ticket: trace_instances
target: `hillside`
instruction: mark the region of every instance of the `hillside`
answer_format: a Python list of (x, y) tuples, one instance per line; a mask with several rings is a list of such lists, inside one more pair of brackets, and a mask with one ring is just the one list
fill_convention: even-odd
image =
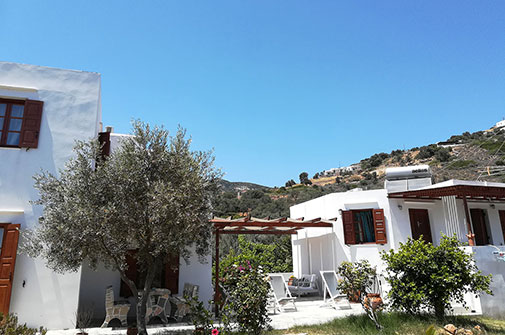
[(480, 180), (503, 182), (505, 178), (505, 130), (492, 128), (487, 130), (473, 133), (466, 132), (460, 135), (454, 135), (445, 141), (405, 150), (394, 150), (390, 153), (378, 153), (363, 159), (358, 163), (342, 169), (333, 169), (316, 173), (313, 178), (308, 178), (306, 173), (302, 174), (304, 184), (298, 183), (291, 179), (284, 186), (271, 188), (251, 183), (221, 181), (222, 193), (215, 202), (216, 215), (238, 217), (249, 211), (255, 217), (274, 217), (289, 216), (289, 207), (297, 203), (303, 202), (329, 193), (349, 190), (354, 188), (371, 189), (383, 188), (385, 171), (386, 167), (428, 164), (432, 169), (434, 182), (441, 182), (449, 179)]

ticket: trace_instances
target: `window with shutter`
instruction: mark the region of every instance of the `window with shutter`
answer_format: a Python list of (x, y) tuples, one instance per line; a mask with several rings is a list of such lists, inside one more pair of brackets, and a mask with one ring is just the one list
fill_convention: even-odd
[(38, 143), (40, 128), (43, 105), (43, 101), (27, 100), (16, 100), (0, 99), (0, 146), (9, 147), (38, 148)]
[[(157, 269), (153, 283), (153, 287), (162, 288), (166, 288), (170, 290), (172, 294), (178, 294), (179, 278), (179, 257), (178, 255), (171, 258), (163, 264), (162, 268)], [(140, 272), (140, 270), (137, 265), (136, 256), (136, 250), (132, 250), (127, 253), (126, 257), (126, 261), (128, 265), (128, 269), (126, 271), (126, 276), (135, 283), (138, 288), (143, 286), (145, 278), (145, 273)], [(120, 297), (129, 297), (133, 295), (127, 284), (121, 279), (120, 290)]]
[(382, 209), (363, 209), (359, 210), (354, 210), (342, 211), (342, 218), (344, 230), (344, 236), (345, 244), (360, 244), (371, 243), (384, 244), (387, 242), (385, 228), (384, 213)]

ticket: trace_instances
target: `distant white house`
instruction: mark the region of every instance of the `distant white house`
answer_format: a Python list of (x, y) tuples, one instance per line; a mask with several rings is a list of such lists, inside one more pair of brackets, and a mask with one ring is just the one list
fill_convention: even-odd
[[(105, 288), (112, 284), (117, 300), (121, 294), (128, 295), (121, 283), (118, 273), (102, 269), (98, 272), (93, 272), (85, 265), (76, 273), (57, 274), (46, 267), (43, 259), (32, 259), (17, 252), (19, 232), (36, 226), (43, 209), (30, 203), (39, 198), (32, 177), (42, 169), (56, 174), (73, 155), (73, 148), (76, 140), (88, 140), (99, 136), (109, 140), (111, 150), (116, 149), (124, 135), (102, 132), (101, 89), (100, 74), (96, 73), (52, 68), (6, 62), (0, 62), (0, 161), (2, 165), (0, 172), (0, 259), (2, 270), (0, 274), (0, 312), (16, 313), (20, 321), (34, 327), (43, 326), (50, 329), (74, 328), (76, 319), (76, 312), (79, 307), (93, 308), (95, 319), (105, 317)], [(207, 264), (200, 264), (194, 256), (189, 266), (174, 259), (180, 268), (171, 272), (165, 271), (159, 285), (168, 285), (175, 294), (186, 281), (200, 286), (200, 296), (203, 301), (208, 301), (212, 295), (210, 254)], [(136, 274), (133, 266), (131, 274)]]
[(505, 120), (500, 120), (502, 121), (498, 121), (495, 125), (494, 128), (501, 128), (505, 127)]
[[(319, 274), (319, 270), (336, 270), (341, 262), (368, 259), (381, 273), (385, 267), (380, 257), (380, 252), (396, 248), (409, 237), (418, 238), (422, 235), (425, 240), (438, 244), (442, 233), (448, 235), (455, 234), (462, 242), (469, 243), (469, 229), (475, 236), (471, 239), (475, 246), (465, 247), (468, 252), (474, 252), (477, 265), (486, 274), (493, 274), (492, 288), (494, 296), (484, 295), (479, 299), (467, 294), (466, 299), (470, 307), (469, 313), (505, 316), (505, 263), (495, 253), (505, 251), (505, 184), (470, 181), (452, 180), (432, 185), (430, 169), (427, 165), (402, 168), (389, 168), (386, 172), (385, 189), (351, 192), (333, 193), (290, 207), (290, 218), (312, 219), (317, 218), (328, 219), (338, 217), (332, 228), (310, 228), (302, 230), (292, 238), (294, 275), (298, 277), (304, 274)], [(455, 306), (457, 311), (462, 312), (461, 306)]]

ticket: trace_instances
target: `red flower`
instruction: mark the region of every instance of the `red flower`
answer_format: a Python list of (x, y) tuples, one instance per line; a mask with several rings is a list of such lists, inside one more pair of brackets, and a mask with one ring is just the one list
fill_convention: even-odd
[(212, 329), (212, 330), (211, 334), (214, 335), (219, 335), (219, 333), (218, 329)]

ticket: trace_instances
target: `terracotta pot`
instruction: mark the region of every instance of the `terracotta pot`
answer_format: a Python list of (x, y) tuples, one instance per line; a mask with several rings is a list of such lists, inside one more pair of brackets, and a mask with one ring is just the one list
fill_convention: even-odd
[(383, 305), (383, 301), (379, 294), (375, 293), (368, 293), (364, 301), (364, 303), (366, 307), (370, 307), (374, 310), (375, 310)]
[(138, 333), (138, 328), (136, 327), (128, 327), (127, 331), (127, 335), (137, 335)]

